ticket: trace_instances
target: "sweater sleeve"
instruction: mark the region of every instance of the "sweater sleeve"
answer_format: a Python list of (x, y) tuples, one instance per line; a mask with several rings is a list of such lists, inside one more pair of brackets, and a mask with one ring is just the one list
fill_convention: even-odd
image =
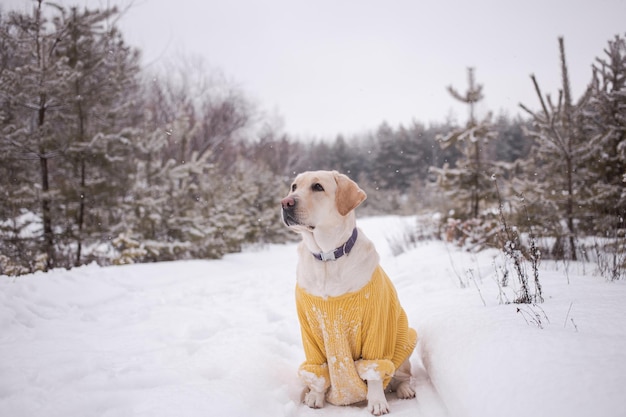
[(366, 380), (383, 380), (385, 387), (395, 373), (395, 367), (392, 361), (384, 359), (374, 360), (366, 360), (362, 359), (355, 362), (356, 369), (361, 379)]
[(308, 387), (317, 391), (322, 392), (329, 388), (330, 384), (330, 378), (326, 355), (324, 348), (324, 341), (322, 336), (313, 331), (306, 313), (306, 309), (303, 304), (306, 304), (306, 297), (297, 289), (296, 294), (297, 310), (300, 323), (302, 340), (305, 356), (305, 360), (301, 365), (299, 369), (299, 375)]
[(356, 364), (360, 376), (364, 379), (383, 379), (385, 387), (389, 382), (397, 369), (410, 352), (403, 352), (401, 359), (397, 354), (398, 342), (407, 336), (408, 324), (395, 290), (382, 268), (378, 268), (375, 272), (377, 276), (377, 297), (371, 297), (365, 312), (363, 330), (362, 360)]
[(367, 310), (366, 319), (369, 323), (364, 324), (363, 329), (363, 341), (361, 359), (355, 363), (360, 377), (364, 380), (383, 380), (385, 387), (395, 372), (396, 367), (392, 361), (396, 339), (397, 327), (388, 310), (380, 307), (381, 302), (377, 305)]

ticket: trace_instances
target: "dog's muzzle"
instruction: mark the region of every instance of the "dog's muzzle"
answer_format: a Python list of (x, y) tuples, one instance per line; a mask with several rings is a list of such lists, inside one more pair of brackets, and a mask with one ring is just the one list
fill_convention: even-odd
[(282, 212), (282, 219), (286, 226), (296, 226), (301, 224), (298, 220), (296, 212), (296, 202), (295, 198), (289, 196), (281, 200)]
[(295, 226), (300, 225), (292, 210), (287, 210), (283, 209), (282, 212), (282, 219), (285, 225), (289, 227), (290, 226)]

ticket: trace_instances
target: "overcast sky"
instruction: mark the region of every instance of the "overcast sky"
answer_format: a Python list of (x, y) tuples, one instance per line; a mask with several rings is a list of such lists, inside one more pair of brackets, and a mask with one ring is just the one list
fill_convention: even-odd
[[(520, 113), (519, 102), (536, 109), (538, 103), (530, 78), (531, 72), (536, 75), (544, 92), (556, 93), (561, 85), (557, 37), (564, 36), (570, 76), (574, 97), (579, 97), (591, 77), (591, 65), (615, 35), (626, 33), (626, 0), (536, 0), (516, 1), (494, 0), (307, 0), (136, 0), (120, 23), (127, 40), (142, 50), (145, 64), (184, 54), (203, 56), (208, 67), (218, 68), (265, 111), (282, 117), (285, 131), (297, 137), (333, 138), (340, 133), (348, 136), (378, 127), (384, 120), (395, 127), (401, 124), (442, 122), (451, 117), (461, 123), (467, 120), (467, 108), (454, 100), (445, 89), (449, 84), (464, 92), (467, 86), (467, 67), (475, 67), (477, 82), (483, 84), (485, 97), (479, 111), (507, 111), (511, 116)], [(109, 4), (129, 5), (131, 0), (56, 0), (63, 5), (77, 4), (93, 7)], [(24, 7), (30, 0), (0, 0), (7, 7)]]

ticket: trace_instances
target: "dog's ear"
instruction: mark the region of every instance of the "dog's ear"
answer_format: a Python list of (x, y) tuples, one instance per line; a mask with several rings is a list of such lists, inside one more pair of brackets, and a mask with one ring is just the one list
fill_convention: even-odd
[(352, 210), (359, 206), (367, 197), (365, 192), (352, 180), (343, 174), (333, 171), (334, 176), (337, 184), (336, 201), (338, 212), (343, 216), (347, 215)]

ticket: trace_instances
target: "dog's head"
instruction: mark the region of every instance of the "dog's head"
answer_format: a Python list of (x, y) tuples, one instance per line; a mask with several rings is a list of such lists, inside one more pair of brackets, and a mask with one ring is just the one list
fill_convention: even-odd
[(291, 186), (289, 194), (281, 201), (282, 209), (282, 218), (285, 225), (296, 231), (307, 230), (311, 231), (320, 226), (336, 224), (342, 220), (366, 199), (366, 194), (356, 183), (346, 176), (335, 171), (312, 171), (302, 173), (297, 176)]

